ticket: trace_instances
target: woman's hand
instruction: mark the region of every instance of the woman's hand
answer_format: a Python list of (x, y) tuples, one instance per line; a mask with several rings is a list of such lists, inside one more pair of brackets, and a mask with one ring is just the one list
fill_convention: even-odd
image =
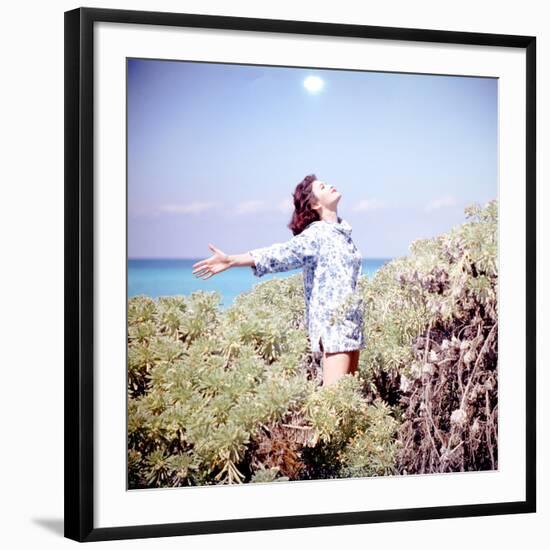
[(218, 248), (211, 244), (207, 245), (214, 253), (211, 257), (193, 264), (193, 272), (196, 276), (205, 280), (209, 278), (213, 275), (221, 272), (231, 267), (231, 263), (230, 256), (226, 254)]

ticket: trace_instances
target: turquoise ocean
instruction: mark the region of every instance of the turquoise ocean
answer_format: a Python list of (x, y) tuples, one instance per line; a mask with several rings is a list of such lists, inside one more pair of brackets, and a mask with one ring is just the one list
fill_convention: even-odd
[[(267, 274), (259, 278), (254, 276), (250, 267), (242, 267), (232, 268), (217, 274), (205, 280), (196, 277), (193, 273), (192, 265), (201, 259), (128, 259), (128, 297), (139, 295), (146, 295), (152, 298), (163, 296), (188, 295), (196, 291), (218, 291), (222, 297), (220, 306), (223, 310), (231, 306), (235, 297), (240, 294), (252, 290), (255, 284), (274, 278), (285, 278), (300, 273), (301, 269), (278, 273)], [(362, 275), (366, 275), (370, 279), (380, 267), (391, 260), (391, 258), (369, 258), (363, 260)]]

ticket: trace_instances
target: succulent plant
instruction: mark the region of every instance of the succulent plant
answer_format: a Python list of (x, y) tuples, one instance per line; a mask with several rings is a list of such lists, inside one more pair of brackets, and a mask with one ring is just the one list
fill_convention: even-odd
[(366, 349), (362, 350), (358, 373), (342, 377), (335, 386), (321, 386), (319, 361), (312, 355), (305, 324), (302, 274), (264, 281), (236, 298), (234, 305), (224, 311), (219, 308), (220, 293), (199, 291), (189, 295), (153, 299), (143, 295), (128, 299), (128, 477), (130, 488), (167, 487), (371, 476), (497, 468), (498, 386), (497, 368), (498, 316), (497, 202), (492, 200), (484, 208), (474, 205), (465, 209), (468, 221), (435, 238), (412, 241), (409, 255), (387, 262), (371, 277), (359, 278), (356, 297), (363, 310)]

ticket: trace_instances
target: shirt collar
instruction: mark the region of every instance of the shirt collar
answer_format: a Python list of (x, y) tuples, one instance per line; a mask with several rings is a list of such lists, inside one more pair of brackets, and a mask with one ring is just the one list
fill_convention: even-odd
[(336, 230), (341, 232), (346, 235), (350, 235), (352, 231), (352, 227), (351, 226), (345, 219), (341, 218), (339, 218), (340, 222), (339, 223), (333, 222), (327, 222), (326, 220), (322, 220), (322, 222), (333, 227)]

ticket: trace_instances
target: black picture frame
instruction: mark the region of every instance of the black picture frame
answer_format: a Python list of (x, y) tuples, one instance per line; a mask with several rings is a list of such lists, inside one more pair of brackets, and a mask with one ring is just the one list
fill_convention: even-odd
[[(477, 516), (532, 513), (536, 510), (536, 179), (536, 37), (426, 29), (390, 27), (178, 13), (108, 9), (82, 7), (64, 12), (65, 176), (65, 328), (64, 367), (65, 487), (64, 491), (65, 537), (81, 542), (245, 531), (287, 529), (309, 527)], [(526, 405), (526, 474), (525, 481), (526, 497), (524, 501), (422, 508), (376, 510), (356, 512), (239, 519), (94, 528), (93, 422), (94, 382), (93, 360), (94, 356), (94, 243), (93, 178), (94, 134), (93, 129), (94, 49), (93, 26), (97, 22), (193, 27), (330, 36), (494, 46), (525, 49), (526, 55), (526, 255), (526, 355), (525, 359)]]

